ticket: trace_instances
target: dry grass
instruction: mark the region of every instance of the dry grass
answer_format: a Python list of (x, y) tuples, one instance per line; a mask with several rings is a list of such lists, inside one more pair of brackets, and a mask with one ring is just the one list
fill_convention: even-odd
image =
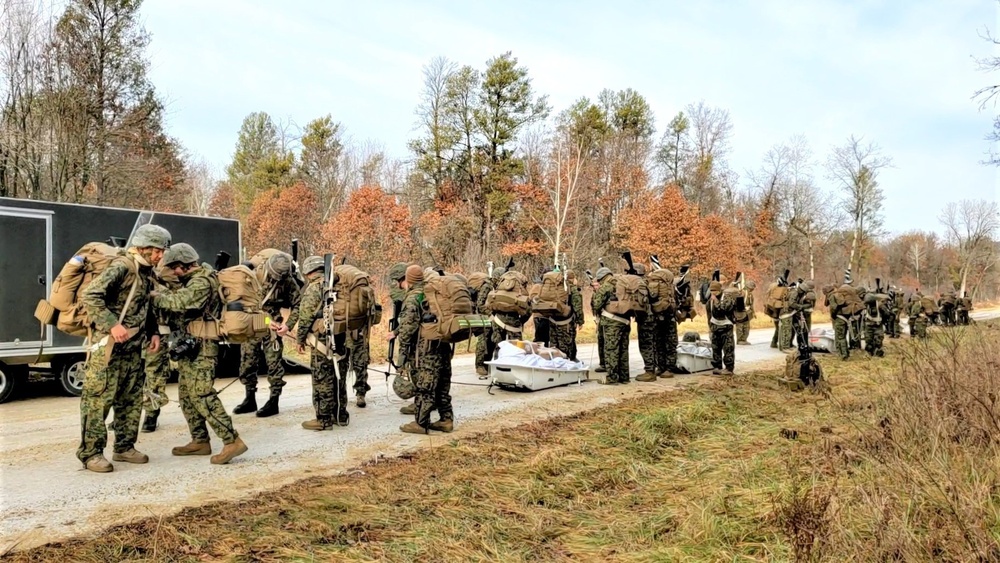
[(833, 387), (830, 394), (790, 393), (776, 383), (777, 371), (751, 374), (697, 388), (650, 396), (576, 415), (458, 441), (399, 459), (368, 465), (346, 477), (311, 479), (253, 499), (186, 510), (173, 517), (117, 527), (93, 537), (10, 555), (8, 561), (416, 561), (609, 561), (999, 561), (1000, 497), (996, 388), (1000, 358), (1000, 330), (985, 328), (934, 332), (931, 342), (889, 341), (887, 358), (872, 360), (860, 357), (845, 363), (826, 355), (821, 360)]

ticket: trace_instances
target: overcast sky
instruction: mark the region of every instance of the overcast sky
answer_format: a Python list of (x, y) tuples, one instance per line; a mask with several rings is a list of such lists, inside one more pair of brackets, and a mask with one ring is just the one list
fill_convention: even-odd
[(583, 95), (593, 98), (603, 89), (633, 88), (646, 97), (656, 114), (657, 139), (670, 118), (688, 104), (699, 100), (729, 110), (734, 126), (731, 165), (745, 179), (747, 169), (757, 167), (766, 148), (799, 133), (807, 137), (818, 164), (815, 172), (819, 185), (832, 188), (821, 166), (830, 148), (853, 134), (877, 142), (896, 164), (878, 178), (886, 193), (886, 228), (897, 233), (913, 228), (940, 230), (937, 218), (945, 202), (966, 198), (996, 199), (1000, 193), (995, 169), (981, 165), (994, 110), (981, 112), (971, 96), (977, 88), (1000, 79), (977, 71), (973, 58), (991, 54), (992, 48), (977, 35), (986, 28), (997, 29), (997, 4), (990, 0), (791, 0), (717, 1), (562, 0), (454, 1), (373, 0), (358, 2), (322, 0), (146, 0), (143, 9), (146, 28), (151, 34), (152, 80), (168, 106), (168, 130), (189, 149), (207, 159), (221, 175), (231, 157), (242, 119), (252, 111), (267, 111), (273, 118), (302, 124), (329, 112), (355, 141), (378, 140), (392, 156), (407, 158), (406, 141), (416, 135), (414, 110), (422, 87), (422, 66), (438, 55), (482, 69), (489, 58), (509, 50), (527, 67), (537, 92), (547, 94), (556, 112)]

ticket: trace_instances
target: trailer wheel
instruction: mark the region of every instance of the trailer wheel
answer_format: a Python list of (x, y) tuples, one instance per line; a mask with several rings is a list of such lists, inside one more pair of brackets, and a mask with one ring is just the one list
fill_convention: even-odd
[(25, 373), (21, 366), (8, 366), (0, 361), (0, 403), (6, 402), (12, 397), (23, 382)]
[(71, 358), (59, 369), (59, 380), (64, 392), (71, 396), (81, 397), (84, 380), (84, 360), (80, 360), (75, 358)]

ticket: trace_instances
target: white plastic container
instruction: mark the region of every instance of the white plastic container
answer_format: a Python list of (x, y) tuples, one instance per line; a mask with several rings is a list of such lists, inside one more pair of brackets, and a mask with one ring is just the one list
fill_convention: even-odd
[(490, 376), (494, 384), (503, 387), (527, 389), (532, 391), (578, 383), (588, 378), (589, 369), (560, 370), (516, 365), (505, 365), (501, 360), (486, 361), (489, 366)]
[(835, 331), (832, 329), (815, 328), (810, 332), (809, 339), (810, 346), (812, 346), (826, 349), (830, 352), (836, 352), (835, 341)]
[(678, 350), (677, 355), (677, 365), (686, 369), (691, 373), (707, 371), (712, 369), (711, 358), (707, 358)]

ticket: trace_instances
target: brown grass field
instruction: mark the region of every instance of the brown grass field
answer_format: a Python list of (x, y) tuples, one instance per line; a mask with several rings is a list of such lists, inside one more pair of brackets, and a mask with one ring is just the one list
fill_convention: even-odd
[(991, 561), (1000, 560), (1000, 406), (996, 401), (1000, 359), (1000, 329), (987, 325), (972, 329), (935, 330), (928, 342), (888, 341), (885, 359), (857, 357), (845, 362), (822, 356), (830, 391), (790, 393), (777, 382), (778, 370), (756, 372), (704, 386), (631, 400), (575, 415), (460, 440), (402, 458), (368, 464), (341, 477), (310, 479), (248, 500), (187, 509), (172, 517), (115, 527), (98, 535), (0, 557), (4, 561), (519, 561)]

